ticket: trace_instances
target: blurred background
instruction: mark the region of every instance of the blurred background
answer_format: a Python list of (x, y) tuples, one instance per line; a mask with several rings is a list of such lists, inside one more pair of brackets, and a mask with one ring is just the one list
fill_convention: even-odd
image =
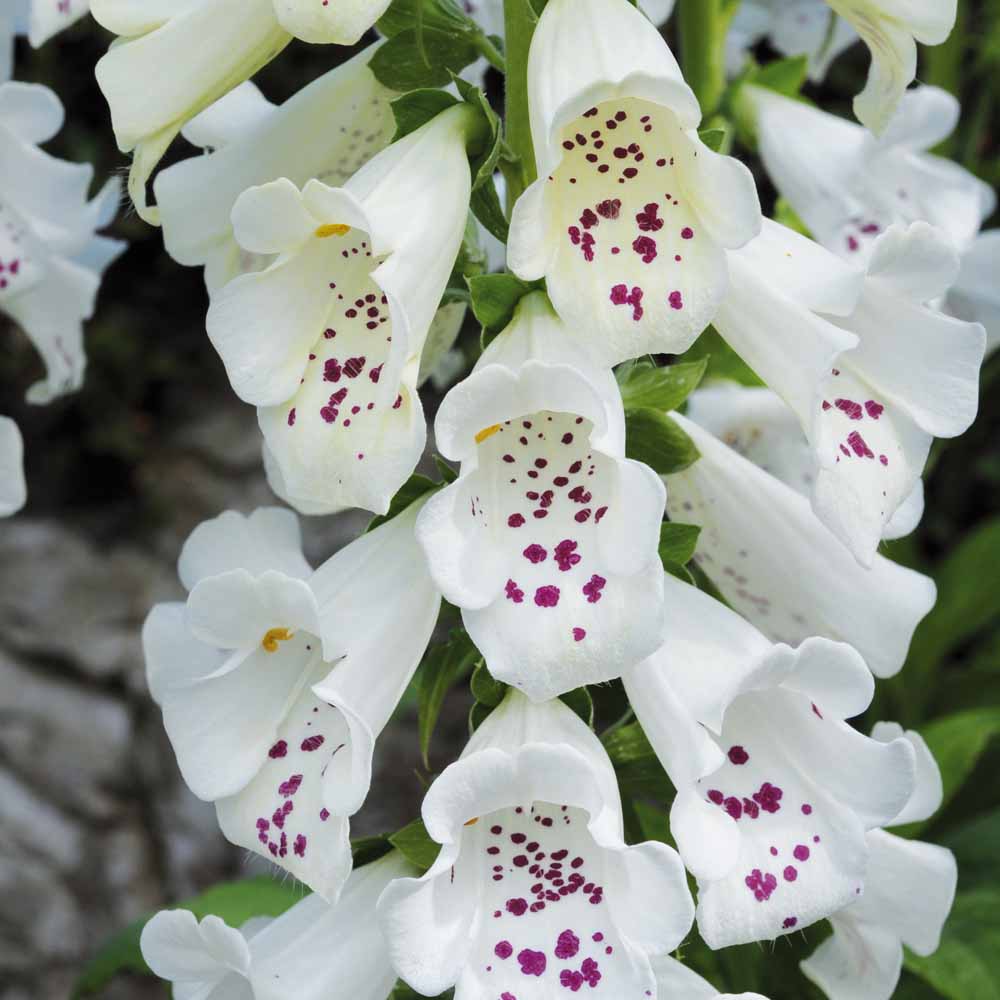
[[(144, 680), (139, 628), (152, 603), (181, 596), (174, 568), (180, 545), (196, 524), (230, 507), (244, 511), (274, 501), (263, 478), (254, 410), (236, 400), (203, 330), (207, 300), (199, 270), (182, 268), (165, 255), (159, 234), (124, 208), (112, 231), (131, 247), (109, 271), (86, 338), (90, 366), (82, 392), (47, 407), (27, 407), (23, 392), (40, 375), (40, 362), (27, 340), (0, 316), (0, 412), (15, 417), (25, 436), (29, 501), (23, 513), (0, 524), (0, 1000), (57, 1000), (68, 995), (80, 969), (107, 937), (148, 911), (254, 869), (255, 864), (221, 838), (212, 808), (195, 800), (183, 786)], [(942, 592), (939, 607), (917, 633), (910, 664), (899, 679), (882, 685), (871, 718), (896, 718), (908, 725), (937, 726), (951, 801), (920, 837), (961, 846), (962, 888), (1000, 903), (1000, 741), (1000, 629), (1000, 358), (994, 357), (984, 371), (980, 419), (964, 438), (936, 446), (927, 480), (927, 515), (915, 535), (888, 547), (889, 555), (935, 576)], [(964, 3), (960, 27), (949, 45), (925, 53), (920, 78), (959, 93), (965, 105), (962, 126), (943, 151), (995, 185), (1000, 177), (997, 143), (1000, 0)], [(14, 77), (51, 86), (67, 107), (67, 124), (48, 151), (95, 167), (95, 187), (124, 168), (92, 70), (110, 38), (88, 18), (37, 52), (19, 42)], [(358, 836), (395, 829), (416, 816), (428, 775), (421, 770), (412, 700), (403, 706), (379, 745), (373, 795), (353, 828)], [(294, 43), (258, 79), (268, 98), (281, 100), (352, 52)], [(867, 71), (868, 54), (857, 45), (836, 62), (822, 89), (806, 89), (824, 108), (846, 115)], [(755, 963), (762, 993), (776, 965), (789, 966), (824, 934), (814, 929), (809, 943), (785, 938), (773, 948), (735, 949), (720, 965)], [(306, 521), (307, 554), (315, 565), (359, 532), (367, 517), (351, 514)], [(463, 746), (470, 700), (462, 687), (450, 695), (432, 749), (432, 766), (440, 770)], [(98, 994), (118, 1000), (162, 995), (152, 981), (124, 976)], [(898, 995), (916, 1000), (945, 995), (907, 975)], [(792, 975), (771, 997), (811, 995), (805, 982)], [(1000, 936), (989, 947), (992, 982), (1000, 982)], [(754, 163), (766, 211), (775, 194)], [(467, 322), (463, 341), (472, 355), (478, 332)], [(167, 161), (194, 153), (179, 139)], [(428, 386), (423, 399), (431, 417), (438, 401)], [(500, 77), (492, 77), (489, 96), (499, 99)]]

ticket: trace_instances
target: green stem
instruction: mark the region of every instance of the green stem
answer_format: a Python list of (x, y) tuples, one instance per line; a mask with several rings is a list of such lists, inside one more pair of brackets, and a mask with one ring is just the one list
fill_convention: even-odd
[[(959, 4), (955, 26), (949, 38), (940, 45), (921, 48), (923, 63), (921, 79), (927, 83), (941, 87), (961, 99), (961, 84), (964, 68), (963, 64), (967, 54), (966, 43), (966, 9)], [(958, 136), (954, 134), (941, 142), (934, 152), (945, 157), (953, 157), (958, 147)]]
[(678, 7), (678, 20), (681, 49), (681, 65), (686, 80), (696, 94), (706, 117), (718, 109), (726, 85), (725, 62), (725, 39), (734, 5), (726, 0), (680, 0)]
[(504, 0), (506, 83), (505, 135), (507, 144), (517, 160), (505, 174), (508, 185), (508, 206), (512, 206), (524, 189), (534, 181), (537, 175), (529, 115), (527, 68), (530, 44), (538, 19), (530, 0)]
[(474, 39), (474, 44), (481, 55), (496, 69), (502, 73), (506, 73), (506, 64), (504, 54), (498, 50), (489, 37), (485, 33), (481, 32)]

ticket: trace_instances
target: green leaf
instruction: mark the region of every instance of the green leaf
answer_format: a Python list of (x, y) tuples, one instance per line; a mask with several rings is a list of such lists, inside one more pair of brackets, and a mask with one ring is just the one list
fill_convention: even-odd
[(457, 480), (459, 474), (440, 456), (436, 454), (432, 457), (442, 478), (442, 482), (447, 486)]
[(626, 424), (627, 438), (626, 451), (629, 458), (645, 463), (660, 475), (672, 474), (687, 468), (698, 459), (699, 453), (691, 438), (670, 418), (657, 410), (645, 408), (626, 411)]
[(708, 366), (708, 358), (704, 358), (691, 362), (682, 362), (666, 366), (658, 366), (647, 360), (633, 362), (619, 367), (615, 374), (625, 409), (649, 408), (665, 412), (679, 408), (693, 390), (698, 386)]
[(977, 817), (939, 838), (941, 845), (953, 851), (958, 861), (960, 878), (963, 885), (974, 886), (989, 884), (1000, 885), (1000, 807)]
[(800, 55), (770, 62), (752, 74), (748, 81), (789, 97), (794, 97), (799, 94), (806, 80), (808, 71), (808, 56)]
[[(387, 1000), (425, 1000), (424, 996), (417, 993), (405, 983), (400, 979)], [(450, 989), (432, 1000), (451, 1000), (454, 996), (454, 991)]]
[(425, 27), (456, 34), (467, 33), (478, 29), (477, 25), (469, 18), (454, 0), (395, 0), (377, 23), (378, 30), (389, 39), (409, 29), (416, 29), (419, 23)]
[(470, 736), (476, 731), (492, 710), (492, 708), (478, 701), (473, 704), (469, 714), (469, 728)]
[(435, 491), (441, 487), (442, 483), (436, 483), (425, 476), (415, 473), (404, 484), (392, 499), (389, 510), (386, 514), (377, 516), (371, 520), (366, 529), (366, 533), (378, 528), (403, 512), (413, 503), (429, 493)]
[(419, 669), (418, 706), (418, 731), (420, 748), (425, 767), (430, 768), (429, 757), (430, 742), (437, 723), (444, 700), (449, 690), (463, 677), (472, 670), (477, 661), (481, 661), (480, 654), (465, 631), (457, 628), (448, 642), (431, 646), (425, 655)]
[(392, 846), (388, 838), (382, 834), (368, 837), (352, 839), (351, 844), (353, 863), (355, 869), (359, 868), (381, 858), (391, 850)]
[(810, 239), (812, 234), (804, 222), (784, 197), (780, 196), (776, 200), (773, 218), (778, 223)]
[(524, 296), (542, 287), (542, 282), (526, 283), (512, 274), (505, 273), (476, 276), (467, 280), (471, 296), (473, 312), (487, 334), (497, 335), (511, 322), (516, 306)]
[(693, 574), (685, 565), (666, 560), (661, 560), (664, 571), (682, 582), (693, 586), (697, 586), (697, 582)]
[(491, 179), (473, 191), (470, 200), (470, 207), (476, 218), (484, 227), (489, 232), (502, 243), (506, 244), (509, 236), (509, 223), (500, 201), (495, 182)]
[(452, 81), (458, 90), (464, 102), (476, 109), (481, 115), (485, 127), (478, 144), (469, 150), (472, 164), (472, 187), (474, 191), (492, 179), (497, 168), (502, 149), (502, 130), (499, 118), (481, 89), (452, 74)]
[(574, 711), (589, 727), (593, 728), (594, 716), (594, 706), (592, 697), (587, 687), (583, 686), (560, 695), (561, 701)]
[(672, 786), (638, 722), (634, 722), (618, 728), (602, 737), (602, 741), (614, 766), (624, 798), (628, 799), (637, 796), (650, 796), (661, 800)]
[(388, 837), (389, 840), (404, 857), (423, 872), (430, 868), (436, 859), (441, 846), (431, 839), (421, 819), (418, 818)]
[(451, 73), (459, 71), (479, 58), (477, 48), (470, 39), (424, 25), (419, 41), (416, 28), (407, 28), (394, 35), (377, 50), (369, 63), (371, 70), (384, 86), (400, 92), (405, 92), (421, 88), (445, 86), (451, 82)]
[(489, 708), (494, 708), (500, 704), (507, 692), (507, 685), (493, 678), (486, 666), (484, 661), (477, 663), (472, 675), (470, 686), (473, 695), (477, 702)]
[[(254, 916), (278, 916), (304, 897), (306, 891), (293, 882), (278, 882), (267, 876), (220, 884), (193, 898), (177, 904), (171, 908), (190, 910), (199, 920), (210, 914), (218, 916), (234, 927), (238, 927)], [(106, 943), (84, 969), (76, 983), (73, 998), (93, 995), (106, 986), (119, 971), (130, 971), (151, 974), (138, 946), (143, 927), (154, 914), (150, 913), (130, 925)]]
[(394, 100), (390, 104), (396, 123), (396, 131), (393, 137), (393, 143), (417, 130), (445, 110), (459, 103), (453, 96), (441, 90), (424, 88), (412, 91)]
[(699, 137), (704, 144), (714, 152), (718, 152), (722, 149), (725, 142), (727, 134), (725, 129), (715, 128), (710, 128), (699, 131)]
[(659, 547), (659, 554), (663, 564), (672, 563), (683, 566), (692, 559), (701, 530), (700, 526), (671, 522), (664, 522), (661, 527)]
[(934, 954), (924, 957), (905, 952), (905, 967), (918, 975), (950, 1000), (1000, 1000), (1000, 925), (997, 921), (997, 914), (1000, 910), (1000, 889), (994, 886), (959, 894), (943, 932), (940, 946)]
[(704, 380), (727, 380), (734, 381), (746, 386), (758, 387), (763, 386), (763, 382), (723, 339), (713, 327), (709, 327), (683, 357), (685, 362), (691, 362), (702, 358), (707, 359), (708, 365)]

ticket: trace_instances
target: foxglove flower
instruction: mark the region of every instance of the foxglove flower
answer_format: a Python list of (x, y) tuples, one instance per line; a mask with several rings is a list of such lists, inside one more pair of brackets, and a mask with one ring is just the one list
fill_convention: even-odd
[(833, 255), (790, 230), (769, 222), (762, 236), (730, 257), (731, 292), (716, 318), (715, 326), (740, 355), (795, 411), (815, 453), (817, 472), (811, 499), (817, 515), (865, 566), (870, 565), (887, 526), (916, 490), (934, 437), (957, 437), (971, 425), (978, 409), (978, 378), (985, 348), (984, 328), (945, 315), (923, 304), (945, 293), (958, 275), (959, 259), (943, 235), (924, 222), (890, 229), (876, 240), (858, 299), (852, 273)]
[(990, 230), (979, 235), (968, 250), (963, 254), (958, 278), (947, 293), (946, 303), (948, 311), (964, 320), (981, 323), (987, 332), (987, 354), (994, 352), (1000, 344), (1000, 290), (996, 278), (996, 263), (1000, 256), (1000, 230)]
[(670, 416), (690, 435), (702, 457), (685, 471), (667, 476), (669, 518), (701, 526), (695, 559), (733, 608), (773, 641), (795, 645), (815, 635), (854, 645), (877, 677), (893, 676), (902, 667), (915, 627), (934, 605), (936, 593), (933, 580), (876, 555), (870, 569), (863, 568), (811, 510), (808, 499), (747, 460), (690, 419), (675, 413)]
[(110, 180), (93, 200), (86, 200), (94, 172), (90, 166), (59, 160), (38, 148), (60, 130), (65, 112), (54, 92), (38, 85), (9, 82), (0, 87), (0, 309), (20, 326), (43, 357), (47, 376), (28, 390), (28, 401), (42, 404), (81, 387), (86, 363), (82, 323), (92, 315), (103, 271), (124, 249), (126, 244), (95, 234), (113, 220), (120, 190), (116, 180)]
[(388, 1000), (396, 980), (375, 915), (375, 905), (380, 894), (393, 879), (412, 873), (413, 869), (396, 851), (351, 873), (339, 901), (333, 906), (316, 893), (308, 896), (275, 919), (256, 917), (237, 930), (212, 914), (199, 921), (187, 910), (160, 911), (146, 925), (139, 940), (144, 959), (155, 974), (173, 983), (176, 1000), (324, 1000), (337, 995), (357, 1000)]
[(960, 108), (956, 98), (939, 88), (923, 85), (906, 93), (886, 132), (878, 139), (852, 122), (763, 88), (748, 86), (741, 91), (756, 128), (762, 160), (776, 186), (820, 243), (842, 256), (865, 258), (871, 253), (875, 239), (891, 225), (927, 221), (946, 234), (961, 253), (970, 247), (984, 219), (993, 213), (997, 199), (992, 189), (960, 165), (926, 152), (951, 134), (959, 120)]
[(626, 0), (550, 0), (540, 19), (530, 49), (528, 75), (531, 125), (539, 178), (515, 204), (508, 247), (510, 268), (524, 280), (545, 278), (552, 302), (565, 323), (587, 334), (600, 360), (609, 364), (647, 352), (683, 352), (708, 325), (727, 288), (725, 249), (742, 246), (760, 231), (760, 209), (752, 176), (740, 162), (707, 149), (697, 134), (701, 110), (667, 45), (655, 27)]
[(656, 978), (656, 1000), (767, 1000), (757, 993), (721, 994), (709, 983), (676, 960), (668, 957), (654, 957), (651, 962)]
[[(881, 829), (868, 832), (869, 865), (863, 897), (830, 918), (834, 933), (801, 966), (804, 973), (832, 1000), (890, 1000), (897, 985), (903, 961), (903, 944), (918, 955), (928, 956), (937, 950), (941, 931), (953, 903), (957, 880), (957, 869), (953, 853), (941, 847), (895, 836)], [(917, 781), (912, 798), (890, 826), (928, 819), (940, 807), (943, 786), (935, 760), (919, 734), (904, 731), (896, 724), (878, 723), (871, 735), (884, 743), (904, 736), (916, 751)]]
[(33, 48), (40, 48), (47, 40), (85, 15), (89, 8), (89, 0), (8, 0), (5, 11), (0, 12), (0, 82), (9, 79), (12, 69), (14, 39), (16, 35), (27, 36)]
[(858, 35), (848, 22), (836, 16), (824, 0), (742, 0), (733, 18), (726, 40), (727, 67), (732, 75), (738, 74), (743, 67), (748, 51), (765, 37), (778, 52), (787, 57), (804, 55), (808, 57), (809, 79), (818, 82), (824, 78), (832, 61), (857, 40)]
[(147, 203), (146, 183), (169, 145), (188, 121), (249, 78), (281, 52), (293, 36), (308, 42), (354, 44), (385, 10), (390, 0), (342, 0), (330, 5), (313, 0), (192, 0), (167, 6), (157, 0), (91, 0), (92, 13), (99, 23), (120, 37), (96, 66), (96, 77), (111, 111), (113, 129), (121, 152), (135, 152), (129, 180), (129, 192), (139, 214), (153, 225), (159, 222), (159, 210)]
[(939, 45), (947, 39), (955, 23), (957, 11), (957, 0), (909, 0), (905, 4), (894, 0), (827, 0), (830, 7), (852, 25), (870, 50), (872, 58), (866, 87), (854, 100), (854, 110), (858, 120), (877, 135), (885, 130), (908, 86), (915, 79), (917, 67), (917, 42), (927, 45)]
[(874, 680), (856, 650), (823, 638), (809, 638), (797, 648), (771, 643), (743, 618), (699, 590), (670, 577), (666, 581), (668, 625), (665, 643), (653, 657), (622, 674), (629, 700), (678, 793), (671, 810), (671, 829), (685, 864), (699, 881), (698, 927), (711, 948), (772, 939), (830, 916), (862, 894), (867, 860), (865, 832), (889, 822), (904, 807), (914, 788), (914, 752), (903, 738), (886, 744), (862, 736), (843, 721), (865, 711), (874, 693)]
[(440, 602), (412, 533), (419, 502), (386, 524), (354, 541), (313, 573), (301, 554), (297, 520), (287, 509), (262, 508), (247, 518), (230, 511), (196, 529), (181, 553), (178, 572), (189, 593), (188, 602), (156, 605), (142, 631), (150, 691), (159, 705), (185, 781), (199, 798), (215, 802), (222, 831), (231, 841), (276, 862), (330, 901), (335, 899), (351, 867), (348, 817), (359, 809), (369, 791), (373, 746), (416, 669), (434, 627)]
[(433, 576), (446, 598), (462, 609), (464, 623), (494, 676), (538, 700), (618, 676), (623, 665), (640, 660), (658, 647), (662, 622), (662, 574), (657, 549), (664, 504), (664, 487), (649, 467), (625, 458), (625, 426), (620, 394), (610, 370), (596, 366), (566, 326), (554, 315), (543, 293), (534, 293), (520, 302), (512, 323), (487, 347), (471, 375), (448, 394), (438, 412), (434, 431), (439, 451), (462, 466), (459, 479), (427, 501), (416, 528)]
[[(761, 387), (746, 387), (732, 383), (719, 383), (700, 390), (690, 397), (687, 415), (734, 450), (805, 497), (811, 496), (816, 480), (816, 457), (794, 412), (771, 390)], [(882, 539), (889, 540), (905, 537), (917, 527), (924, 513), (924, 494), (922, 480), (883, 529)]]
[(182, 132), (194, 144), (211, 150), (211, 155), (188, 158), (158, 173), (154, 185), (167, 252), (181, 264), (205, 267), (206, 282), (211, 293), (239, 274), (264, 268), (271, 258), (242, 251), (235, 239), (231, 219), (233, 205), (244, 190), (284, 177), (300, 187), (313, 177), (335, 187), (344, 184), (360, 167), (389, 144), (395, 127), (389, 103), (396, 95), (378, 82), (367, 65), (376, 47), (372, 46), (318, 79), (277, 108), (265, 99), (251, 82), (243, 84), (189, 122)]
[(378, 903), (379, 916), (399, 975), (420, 994), (431, 997), (455, 985), (455, 1000), (478, 1000), (483, 997), (543, 997), (587, 989), (613, 998), (657, 996), (651, 957), (666, 955), (680, 943), (690, 927), (693, 909), (680, 859), (669, 846), (652, 842), (626, 847), (619, 793), (612, 765), (595, 734), (559, 700), (537, 705), (513, 690), (473, 735), (460, 760), (447, 768), (426, 794), (422, 812), (429, 835), (443, 846), (434, 865), (421, 879), (400, 879), (389, 886)]
[(241, 399), (256, 406), (273, 470), (271, 480), (278, 493), (303, 512), (332, 512), (354, 506), (385, 514), (394, 494), (410, 474), (423, 451), (426, 429), (416, 385), (420, 357), (465, 230), (471, 185), (465, 139), (475, 112), (464, 104), (448, 110), (379, 154), (339, 189), (311, 179), (301, 191), (289, 180), (281, 179), (246, 191), (236, 202), (232, 220), (237, 241), (248, 252), (277, 256), (265, 270), (237, 277), (215, 295), (207, 317), (208, 332)]
[(21, 509), (26, 501), (27, 491), (23, 467), (23, 441), (17, 424), (9, 418), (0, 416), (0, 517), (7, 517)]

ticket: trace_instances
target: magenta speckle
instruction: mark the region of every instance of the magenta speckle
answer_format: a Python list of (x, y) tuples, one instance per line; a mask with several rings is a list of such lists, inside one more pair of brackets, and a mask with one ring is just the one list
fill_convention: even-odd
[(548, 608), (557, 606), (560, 598), (560, 589), (554, 586), (548, 585), (537, 588), (534, 597), (534, 601), (537, 606)]
[(571, 930), (567, 929), (560, 933), (555, 948), (555, 956), (560, 959), (565, 960), (573, 957), (579, 952), (580, 940)]
[(272, 759), (277, 759), (286, 756), (287, 752), (287, 742), (284, 740), (279, 740), (269, 749), (268, 756)]
[(501, 940), (496, 945), (494, 949), (494, 953), (499, 959), (506, 960), (513, 954), (513, 948), (510, 942), (506, 940)]
[(546, 970), (547, 962), (544, 952), (536, 951), (529, 949), (523, 949), (517, 956), (517, 960), (520, 965), (522, 974), (539, 977), (542, 976)]
[(572, 630), (574, 641), (579, 642), (583, 640), (586, 636), (586, 630), (580, 627), (574, 627)]
[(733, 745), (728, 752), (728, 759), (735, 765), (745, 765), (749, 760), (749, 755), (743, 747), (738, 745)]

